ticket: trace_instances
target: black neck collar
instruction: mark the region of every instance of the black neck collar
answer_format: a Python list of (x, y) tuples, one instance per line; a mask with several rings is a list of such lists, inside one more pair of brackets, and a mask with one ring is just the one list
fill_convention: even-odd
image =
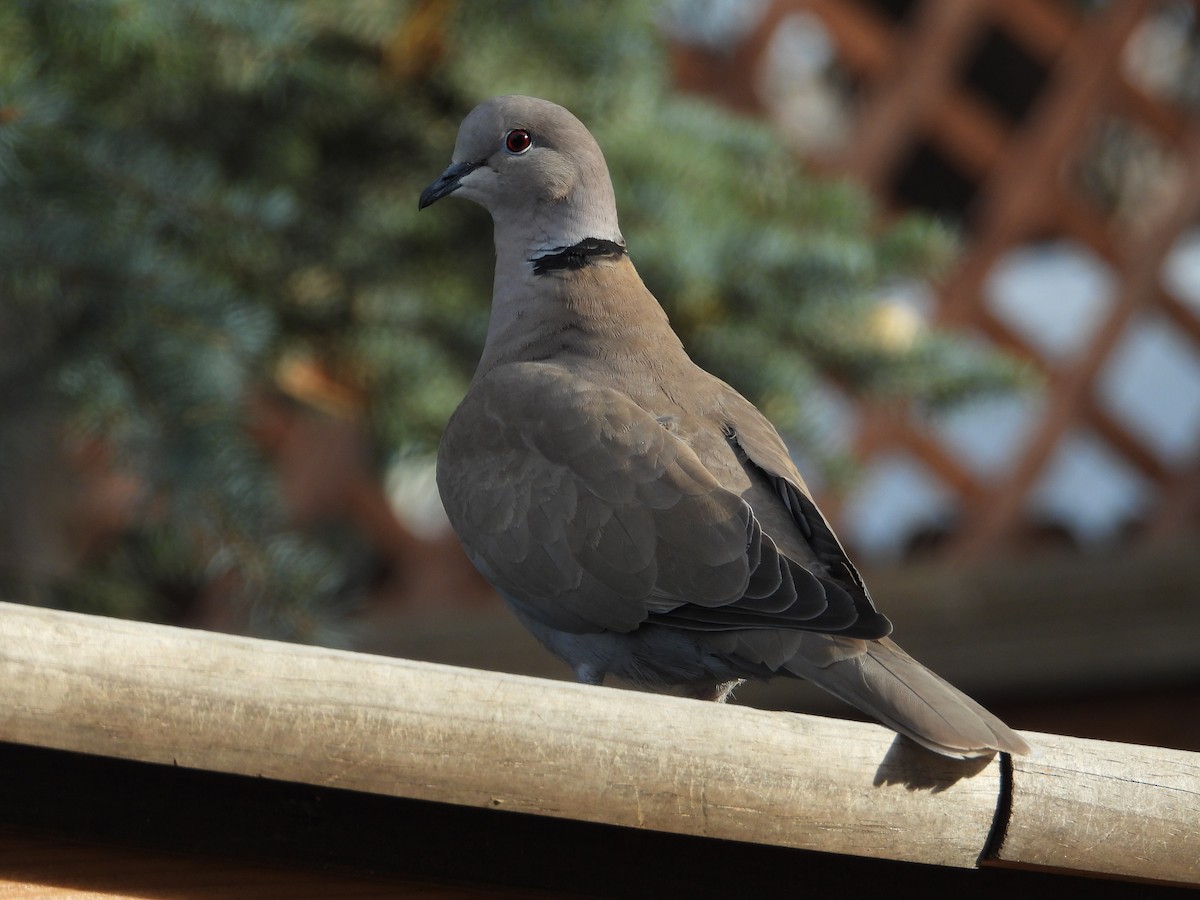
[(541, 275), (554, 270), (575, 270), (580, 269), (600, 259), (618, 259), (628, 253), (623, 244), (604, 239), (594, 238), (586, 238), (572, 245), (556, 248), (544, 255), (532, 258), (533, 270), (534, 275)]

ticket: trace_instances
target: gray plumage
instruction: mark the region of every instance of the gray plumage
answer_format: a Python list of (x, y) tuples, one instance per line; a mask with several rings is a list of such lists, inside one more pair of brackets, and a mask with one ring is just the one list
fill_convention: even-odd
[(528, 628), (584, 682), (599, 683), (606, 676), (719, 700), (742, 679), (788, 675), (807, 678), (931, 750), (958, 758), (1029, 750), (1024, 741), (993, 715), (908, 656), (887, 637), (892, 624), (876, 610), (864, 584), (815, 504), (776, 430), (746, 398), (693, 363), (624, 251), (611, 182), (599, 147), (583, 125), (565, 109), (535, 98), (508, 96), (482, 103), (462, 122), (450, 167), (421, 195), (421, 208), (453, 193), (482, 204), (494, 218), (497, 259), (489, 330), (479, 367), (439, 446), (437, 478), (446, 513), (471, 558)]

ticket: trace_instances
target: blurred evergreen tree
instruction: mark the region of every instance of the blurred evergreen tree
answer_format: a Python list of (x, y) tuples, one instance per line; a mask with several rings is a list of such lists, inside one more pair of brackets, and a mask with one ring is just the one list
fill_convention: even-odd
[[(868, 201), (852, 186), (811, 178), (766, 127), (672, 93), (654, 13), (643, 2), (405, 2), (395, 0), (0, 0), (0, 593), (9, 598), (153, 618), (172, 618), (171, 596), (226, 579), (239, 626), (277, 636), (327, 641), (354, 585), (355, 552), (342, 540), (290, 528), (253, 432), (253, 397), (299, 362), (360, 401), (380, 455), (429, 452), (469, 380), (484, 337), (491, 276), (490, 220), (465, 202), (417, 217), (417, 193), (447, 164), (459, 120), (477, 101), (502, 92), (545, 96), (574, 110), (596, 133), (612, 167), (630, 253), (698, 360), (763, 405), (800, 445), (813, 440), (801, 398), (825, 376), (857, 389), (938, 402), (1012, 383), (1011, 364), (940, 334), (897, 345), (866, 325), (880, 288), (896, 278), (928, 275), (952, 255), (953, 242), (944, 228), (910, 216), (880, 232)], [(111, 546), (53, 553), (55, 540), (41, 524), (73, 491), (70, 471), (95, 458), (113, 471), (136, 474)]]

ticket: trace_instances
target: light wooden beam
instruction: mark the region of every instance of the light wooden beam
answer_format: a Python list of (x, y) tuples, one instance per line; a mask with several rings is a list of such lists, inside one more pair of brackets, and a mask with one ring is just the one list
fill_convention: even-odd
[(967, 867), (990, 861), (1200, 884), (1200, 754), (1033, 735), (1043, 755), (1008, 772), (1002, 759), (960, 764), (920, 750), (878, 726), (764, 711), (38, 609), (0, 603), (0, 741), (418, 799), (836, 853)]
[(1200, 754), (1151, 747), (1038, 734), (1038, 755), (1013, 759), (1012, 800), (1010, 819), (995, 860), (1027, 867), (1042, 866), (1175, 883), (1200, 884)]

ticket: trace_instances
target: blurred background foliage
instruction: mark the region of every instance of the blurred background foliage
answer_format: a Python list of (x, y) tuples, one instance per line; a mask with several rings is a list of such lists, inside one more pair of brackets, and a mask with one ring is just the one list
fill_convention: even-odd
[[(844, 463), (827, 450), (805, 396), (820, 381), (931, 406), (1010, 387), (1020, 374), (1012, 363), (957, 336), (879, 324), (879, 299), (896, 282), (933, 277), (955, 254), (952, 233), (926, 217), (881, 221), (862, 192), (848, 183), (813, 178), (766, 126), (672, 91), (657, 10), (642, 2), (403, 2), (399, 0), (0, 0), (0, 597), (161, 621), (194, 621), (283, 638), (337, 643), (373, 576), (371, 548), (347, 529), (290, 515), (271, 453), (273, 416), (298, 406), (352, 421), (368, 436), (363, 451), (376, 471), (395, 458), (428, 456), (470, 378), (484, 337), (492, 267), (490, 222), (483, 210), (462, 202), (417, 215), (416, 197), (448, 162), (459, 120), (480, 100), (502, 92), (544, 96), (571, 108), (593, 129), (611, 165), (631, 256), (699, 362), (731, 382), (768, 411), (800, 452), (832, 472)], [(205, 602), (221, 604), (224, 614), (194, 615)], [(311, 459), (313, 479), (337, 477)]]

